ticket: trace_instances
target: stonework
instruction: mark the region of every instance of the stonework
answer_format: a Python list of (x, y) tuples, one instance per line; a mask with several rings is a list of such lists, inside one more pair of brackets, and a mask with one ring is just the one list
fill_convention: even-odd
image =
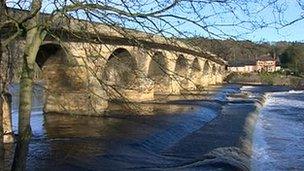
[(45, 89), (45, 101), (44, 112), (48, 113), (52, 112), (61, 113), (93, 115), (100, 114), (107, 110), (109, 100), (118, 100), (128, 102), (141, 102), (154, 100), (154, 95), (178, 95), (188, 93), (198, 92), (210, 85), (222, 83), (225, 76), (225, 64), (210, 60), (209, 58), (186, 53), (159, 48), (147, 48), (128, 45), (103, 44), (83, 42), (64, 41), (60, 43), (52, 41), (45, 41), (39, 50), (36, 61), (41, 71), (39, 79), (43, 82)]

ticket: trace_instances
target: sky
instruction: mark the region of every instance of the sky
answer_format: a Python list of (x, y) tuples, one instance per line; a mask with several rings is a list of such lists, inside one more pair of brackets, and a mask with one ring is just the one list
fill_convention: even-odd
[[(180, 25), (178, 19), (167, 17), (163, 19), (171, 24), (169, 24), (163, 22), (156, 19), (154, 20), (157, 25), (168, 32), (163, 34), (167, 36), (181, 36), (169, 25), (172, 24), (178, 27), (178, 30), (189, 33), (190, 37), (194, 35), (199, 36), (213, 38), (219, 38), (223, 39), (232, 37), (236, 37), (236, 39), (257, 41), (265, 41), (269, 42), (282, 41), (304, 41), (304, 10), (299, 6), (298, 2), (303, 3), (304, 5), (304, 0), (231, 0), (232, 3), (228, 5), (223, 5), (223, 3), (212, 3), (203, 5), (202, 1), (193, 5), (200, 10), (199, 13), (203, 16), (207, 16), (211, 14), (220, 13), (220, 15), (216, 15), (209, 18), (204, 21), (203, 24), (209, 25), (208, 30), (216, 35), (212, 35), (196, 25), (188, 22)], [(253, 21), (257, 23), (265, 22), (267, 23), (276, 21), (278, 17), (284, 18), (286, 22), (291, 21), (302, 16), (303, 20), (297, 22), (284, 28), (279, 29), (273, 28), (279, 26), (274, 24), (273, 24), (266, 27), (252, 30), (250, 24), (243, 24), (236, 26), (214, 26), (217, 25), (236, 23), (240, 21)], [(169, 11), (169, 14), (178, 15), (187, 18), (193, 19), (197, 16), (189, 6), (189, 2), (185, 1), (183, 2), (187, 5), (182, 5)], [(136, 7), (134, 12), (139, 9), (143, 10), (149, 13), (151, 8), (153, 11), (168, 5), (174, 1), (172, 0), (165, 0), (161, 1), (151, 0), (146, 0), (148, 5)], [(262, 8), (270, 1), (276, 1), (279, 8), (284, 11), (284, 15), (277, 15), (274, 7), (272, 6), (266, 8)], [(127, 21), (122, 27), (128, 27), (143, 30), (138, 24)], [(111, 0), (113, 7), (120, 9), (124, 9), (124, 5), (120, 4), (120, 0)], [(43, 0), (48, 13), (52, 11), (53, 6), (48, 4), (53, 4), (48, 0)], [(256, 11), (261, 9), (265, 9), (255, 14), (247, 15), (241, 7), (250, 11)], [(9, 0), (9, 6), (16, 7), (14, 5), (18, 0)], [(113, 16), (113, 21), (123, 22)], [(24, 0), (25, 4), (30, 4), (31, 0)], [(126, 1), (132, 6), (133, 1)], [(144, 22), (148, 25), (153, 26), (150, 22)], [(104, 0), (99, 0), (99, 2), (107, 2)], [(94, 0), (86, 1), (95, 3)], [(161, 2), (161, 6), (157, 3), (155, 2)], [(227, 12), (227, 14), (223, 14), (222, 12)]]
[[(304, 41), (304, 18), (301, 20), (288, 26), (282, 28), (281, 26), (275, 24), (264, 28), (261, 28), (240, 36), (240, 39), (246, 39), (254, 41), (264, 41), (268, 42), (285, 41)], [(287, 1), (282, 0), (283, 8), (285, 10), (283, 15), (279, 16), (283, 18), (286, 23), (300, 17), (304, 17), (304, 12), (297, 3), (296, 0), (285, 0)], [(261, 17), (265, 21), (272, 22), (278, 20), (278, 15), (273, 14), (273, 8), (270, 8), (252, 17)], [(226, 27), (228, 28), (223, 28), (224, 31), (233, 35), (241, 34), (243, 33), (242, 29), (235, 29), (231, 27)], [(223, 20), (228, 20), (229, 16), (225, 16), (227, 17)]]
[[(300, 41), (304, 42), (304, 10), (300, 7), (297, 1), (303, 1), (302, 3), (304, 4), (304, 0), (278, 0), (278, 4), (282, 6), (279, 7), (285, 12), (281, 15), (278, 15), (277, 11), (272, 7), (267, 8), (263, 11), (249, 17), (244, 14), (236, 8), (235, 12), (241, 20), (248, 21), (246, 20), (259, 21), (264, 21), (270, 23), (278, 20), (279, 16), (286, 24), (302, 16), (303, 19), (288, 26), (282, 28), (282, 26), (277, 24), (272, 24), (264, 28), (260, 28), (248, 31), (242, 27), (250, 27), (246, 24), (241, 27), (221, 27), (220, 30), (226, 34), (237, 37), (237, 39), (249, 40), (258, 42), (261, 41), (267, 42), (286, 41)], [(216, 23), (233, 23), (237, 20), (230, 14), (220, 16), (210, 19)], [(188, 30), (195, 30), (196, 34), (206, 37), (209, 37), (209, 35), (205, 33), (198, 28), (197, 27), (188, 25), (186, 28)], [(252, 6), (258, 6), (254, 4), (248, 4), (249, 8), (253, 10)], [(214, 30), (215, 33), (221, 33)], [(222, 8), (218, 10), (223, 10)], [(259, 7), (255, 7), (258, 9)], [(207, 13), (211, 11), (207, 11)]]
[[(248, 36), (248, 38), (252, 40), (257, 41), (263, 40), (271, 42), (272, 41), (304, 41), (304, 19), (302, 20), (297, 22), (293, 24), (283, 28), (279, 29), (271, 28), (272, 27), (256, 30), (253, 34)], [(285, 14), (285, 18), (290, 21), (302, 15), (304, 18), (304, 11), (300, 9), (298, 5), (291, 2), (290, 3), (287, 10)], [(272, 19), (271, 15), (269, 15), (269, 18)]]
[(268, 28), (260, 29), (254, 32), (253, 34), (249, 35), (248, 34), (248, 39), (255, 41), (265, 41), (269, 42), (284, 41), (299, 41), (304, 42), (304, 20), (303, 20), (284, 28), (278, 30), (273, 28)]

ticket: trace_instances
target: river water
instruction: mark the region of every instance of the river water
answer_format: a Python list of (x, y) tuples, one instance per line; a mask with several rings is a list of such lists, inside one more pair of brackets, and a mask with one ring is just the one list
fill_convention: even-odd
[[(109, 112), (110, 117), (97, 117), (75, 116), (56, 114), (43, 114), (42, 110), (43, 104), (43, 97), (42, 88), (37, 85), (35, 89), (31, 123), (33, 134), (29, 147), (29, 151), (27, 159), (27, 170), (233, 170), (245, 168), (241, 166), (246, 164), (246, 154), (241, 153), (247, 146), (252, 139), (252, 154), (250, 170), (304, 170), (304, 149), (303, 145), (304, 131), (304, 96), (302, 91), (290, 91), (286, 87), (254, 86), (226, 85), (222, 87), (216, 87), (210, 91), (193, 97), (171, 97), (170, 103), (144, 104), (137, 104), (143, 111), (141, 116), (126, 110), (114, 110)], [(13, 121), (14, 131), (17, 132), (18, 101), (18, 86), (14, 85), (10, 88), (13, 95)], [(277, 91), (273, 93), (267, 93), (266, 101), (259, 114), (251, 116), (258, 116), (257, 124), (251, 124), (256, 122), (256, 117), (250, 117), (249, 113), (257, 113), (256, 103), (265, 92)], [(246, 94), (239, 96), (228, 98), (230, 94)], [(223, 155), (218, 157), (213, 154)]]
[(288, 170), (304, 170), (304, 98), (304, 91), (286, 91), (282, 92), (268, 93), (266, 96), (266, 101), (265, 105), (260, 112), (259, 118), (257, 122), (253, 138), (253, 147), (252, 170), (260, 171), (265, 170), (283, 171)]
[[(123, 170), (163, 168), (172, 166), (189, 161), (188, 158), (167, 156), (161, 153), (185, 137), (194, 132), (213, 119), (217, 116), (221, 108), (220, 101), (224, 101), (227, 93), (238, 91), (237, 86), (227, 86), (214, 91), (210, 91), (206, 94), (195, 97), (201, 100), (179, 100), (178, 102), (154, 104), (138, 104), (140, 110), (142, 107), (144, 115), (133, 114), (131, 111), (110, 111), (108, 115), (112, 115), (114, 117), (97, 117), (75, 116), (56, 114), (43, 114), (42, 110), (43, 106), (43, 88), (36, 84), (34, 93), (32, 114), (31, 115), (31, 124), (33, 135), (29, 147), (29, 151), (27, 161), (27, 170)], [(18, 119), (18, 85), (14, 85), (10, 88), (13, 95), (13, 127), (15, 132), (17, 132)], [(186, 97), (171, 97), (174, 99), (183, 99)], [(149, 109), (149, 115), (147, 113), (146, 109)]]

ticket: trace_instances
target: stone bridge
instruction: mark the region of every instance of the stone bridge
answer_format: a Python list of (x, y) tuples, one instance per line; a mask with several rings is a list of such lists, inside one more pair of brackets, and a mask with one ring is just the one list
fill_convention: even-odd
[[(91, 114), (100, 113), (108, 108), (108, 101), (117, 100), (127, 102), (135, 102), (152, 101), (156, 95), (177, 95), (189, 93), (197, 93), (201, 91), (209, 85), (222, 83), (224, 77), (226, 73), (226, 62), (215, 55), (195, 47), (191, 47), (183, 42), (178, 40), (145, 33), (137, 31), (78, 20), (74, 20), (68, 22), (59, 20), (50, 29), (50, 33), (40, 47), (36, 60), (37, 64), (41, 70), (43, 83), (45, 87), (45, 101), (44, 112), (51, 112), (85, 114)], [(11, 47), (11, 51), (18, 51), (22, 52), (25, 40), (21, 39)]]

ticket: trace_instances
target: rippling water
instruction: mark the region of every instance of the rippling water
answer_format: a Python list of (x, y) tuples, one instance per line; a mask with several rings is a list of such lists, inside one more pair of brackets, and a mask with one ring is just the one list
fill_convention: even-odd
[[(181, 163), (187, 162), (189, 159), (181, 157), (168, 156), (161, 154), (165, 151), (185, 137), (194, 132), (216, 117), (221, 107), (220, 101), (225, 101), (226, 94), (233, 92), (238, 91), (238, 87), (234, 86), (227, 86), (216, 91), (196, 98), (201, 100), (188, 101), (186, 100), (170, 104), (138, 104), (143, 110), (148, 108), (153, 112), (148, 115), (135, 115), (128, 111), (120, 111), (118, 116), (116, 111), (109, 111), (116, 117), (97, 117), (75, 116), (56, 114), (42, 114), (43, 100), (42, 87), (35, 86), (34, 101), (31, 119), (31, 123), (33, 134), (29, 147), (29, 152), (27, 160), (27, 170), (109, 170), (163, 168), (174, 166)], [(13, 124), (15, 132), (17, 131), (18, 101), (18, 86), (14, 85), (11, 89), (13, 96)]]
[[(110, 117), (98, 117), (76, 116), (57, 114), (43, 114), (42, 110), (43, 104), (43, 95), (41, 87), (35, 86), (34, 100), (31, 121), (33, 136), (30, 143), (27, 161), (27, 170), (158, 170), (234, 170), (250, 166), (250, 162), (252, 132), (256, 119), (257, 104), (261, 101), (261, 93), (279, 91), (272, 93), (268, 93), (266, 102), (260, 113), (253, 137), (253, 152), (251, 166), (251, 170), (304, 170), (304, 148), (303, 144), (304, 136), (304, 91), (290, 91), (285, 87), (261, 86), (247, 86), (227, 85), (223, 87), (217, 87), (215, 91), (211, 91), (194, 96), (189, 95), (181, 97), (176, 96), (168, 97), (171, 101), (167, 103), (151, 104), (138, 104), (138, 109), (143, 110), (139, 115), (122, 109), (118, 104), (110, 104), (114, 110), (108, 112)], [(18, 85), (11, 88), (13, 95), (13, 121), (14, 131), (17, 132), (18, 101)]]
[(253, 141), (253, 149), (252, 170), (260, 171), (261, 170), (283, 170), (281, 171), (290, 170), (304, 170), (304, 98), (304, 91), (288, 91), (284, 92), (267, 93), (266, 105), (262, 108), (255, 130)]

